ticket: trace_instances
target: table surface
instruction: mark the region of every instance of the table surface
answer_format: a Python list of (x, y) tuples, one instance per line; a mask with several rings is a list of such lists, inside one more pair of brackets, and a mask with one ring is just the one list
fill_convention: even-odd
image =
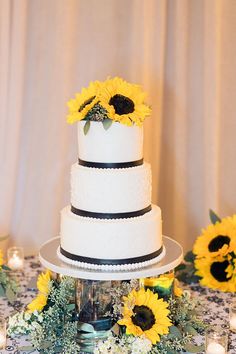
[[(201, 300), (202, 308), (202, 315), (206, 323), (223, 325), (222, 327), (228, 326), (228, 307), (231, 300), (235, 295), (227, 293), (222, 293), (198, 286), (198, 285), (184, 287), (187, 289), (191, 290), (192, 296)], [(0, 298), (0, 314), (8, 318), (9, 315), (21, 310), (35, 297), (36, 290), (28, 287), (32, 278), (34, 278), (43, 270), (37, 257), (28, 257), (25, 262), (24, 272), (16, 274), (19, 279), (21, 286), (21, 291), (14, 306), (9, 305), (6, 298)], [(0, 350), (0, 354), (29, 354), (29, 352), (21, 351), (18, 349), (22, 346), (31, 344), (26, 339), (21, 337), (12, 339), (10, 338), (7, 339), (7, 345), (4, 350)], [(229, 354), (236, 354), (236, 334), (230, 332), (229, 337)], [(204, 338), (199, 337), (196, 342), (203, 343)]]

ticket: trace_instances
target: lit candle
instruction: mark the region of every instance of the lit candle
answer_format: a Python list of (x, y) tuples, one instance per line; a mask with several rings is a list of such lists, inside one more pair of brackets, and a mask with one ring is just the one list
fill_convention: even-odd
[(235, 315), (231, 317), (230, 320), (230, 329), (235, 330), (236, 330), (236, 315)]
[(19, 255), (13, 254), (13, 256), (8, 260), (8, 264), (9, 268), (11, 268), (13, 270), (19, 270), (23, 268), (23, 259), (18, 256)]
[(6, 334), (2, 332), (0, 332), (0, 349), (3, 349), (6, 345)]
[(226, 352), (224, 348), (221, 344), (215, 342), (211, 342), (207, 347), (206, 354), (226, 354)]

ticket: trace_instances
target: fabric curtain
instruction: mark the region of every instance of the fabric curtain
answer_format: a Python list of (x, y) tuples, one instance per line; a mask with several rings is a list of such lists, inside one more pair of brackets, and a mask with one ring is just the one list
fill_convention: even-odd
[(144, 158), (152, 164), (153, 184), (153, 202), (161, 207), (163, 218), (163, 233), (178, 240), (186, 250), (191, 247), (195, 238), (208, 223), (208, 209), (212, 208), (221, 216), (234, 214), (236, 206), (235, 169), (236, 147), (235, 135), (236, 129), (236, 44), (235, 40), (236, 24), (236, 1), (232, 0), (48, 0), (0, 0), (0, 161), (1, 165), (0, 182), (0, 235), (10, 234), (12, 244), (23, 245), (27, 254), (37, 253), (42, 243), (60, 233), (60, 210), (70, 202), (70, 166), (77, 160), (77, 142), (76, 127), (66, 125), (66, 102), (91, 81), (104, 79), (108, 76), (120, 76), (131, 82), (140, 83), (149, 94), (149, 102), (152, 107), (152, 116), (146, 120)]

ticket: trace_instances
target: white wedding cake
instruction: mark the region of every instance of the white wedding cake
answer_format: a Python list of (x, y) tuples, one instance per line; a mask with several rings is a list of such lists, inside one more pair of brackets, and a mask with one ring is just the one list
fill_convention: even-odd
[[(89, 269), (104, 270), (130, 270), (148, 266), (161, 260), (165, 256), (165, 251), (162, 241), (162, 226), (161, 211), (159, 207), (151, 203), (151, 168), (149, 164), (143, 161), (143, 128), (139, 121), (132, 122), (131, 119), (135, 120), (132, 109), (138, 110), (138, 106), (131, 94), (124, 93), (120, 84), (114, 93), (110, 92), (115, 88), (109, 84), (121, 79), (116, 78), (107, 80), (103, 85), (97, 82), (96, 95), (91, 91), (91, 83), (89, 88), (74, 100), (69, 101), (70, 113), (69, 119), (78, 121), (78, 143), (79, 157), (78, 162), (72, 165), (71, 172), (71, 205), (64, 208), (61, 212), (60, 247), (57, 255), (65, 262)], [(114, 107), (116, 115), (112, 116), (104, 101), (98, 93), (109, 89), (110, 99), (106, 101)], [(122, 122), (117, 119), (125, 115), (130, 117), (131, 125), (128, 121)], [(125, 82), (129, 89), (133, 88), (138, 97), (137, 85), (132, 85)], [(93, 105), (88, 109), (92, 99), (94, 100)], [(141, 116), (141, 107), (138, 112)], [(83, 114), (75, 116), (78, 112)], [(96, 101), (94, 97), (99, 97)], [(136, 106), (132, 106), (132, 101)]]

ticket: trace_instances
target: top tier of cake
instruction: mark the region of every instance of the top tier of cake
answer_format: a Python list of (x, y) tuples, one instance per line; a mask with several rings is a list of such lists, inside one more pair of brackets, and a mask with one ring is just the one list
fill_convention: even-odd
[(78, 139), (79, 159), (82, 161), (100, 163), (123, 163), (136, 162), (136, 165), (143, 163), (140, 161), (143, 157), (143, 128), (133, 125), (131, 128), (119, 123), (113, 122), (109, 129), (105, 130), (101, 122), (91, 122), (91, 126), (87, 135), (84, 134), (84, 129), (85, 121), (78, 122)]
[(88, 134), (84, 135), (84, 128), (85, 122), (78, 122), (79, 164), (73, 164), (71, 172), (71, 198), (72, 210), (76, 209), (94, 212), (107, 213), (130, 213), (132, 215), (138, 211), (146, 212), (150, 209), (151, 203), (151, 168), (149, 164), (143, 162), (143, 129), (137, 126), (128, 127), (119, 123), (113, 122), (109, 130), (105, 130), (101, 122), (92, 122)]

